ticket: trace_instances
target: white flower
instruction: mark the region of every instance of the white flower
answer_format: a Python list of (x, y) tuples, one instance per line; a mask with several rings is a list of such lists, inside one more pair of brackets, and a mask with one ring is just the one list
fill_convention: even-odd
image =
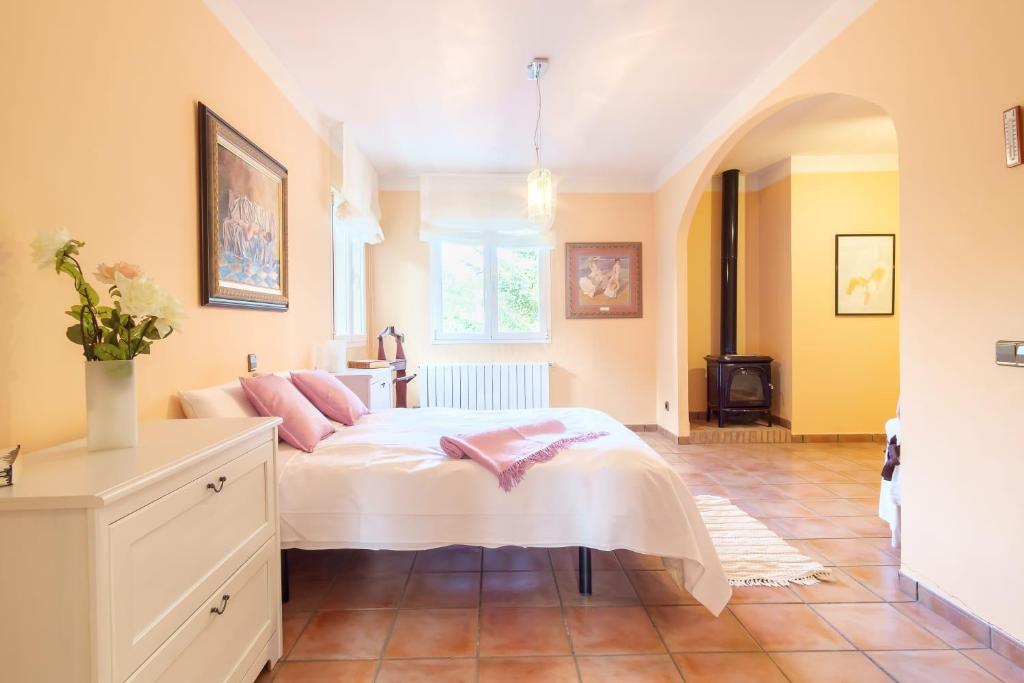
[(121, 295), (120, 303), (122, 312), (136, 318), (154, 317), (154, 328), (164, 337), (172, 331), (180, 331), (184, 314), (183, 304), (175, 297), (166, 293), (155, 280), (143, 274), (130, 279), (120, 272), (114, 272), (114, 283)]
[(134, 278), (128, 278), (120, 273), (114, 273), (114, 280), (121, 295), (121, 308), (122, 312), (134, 317), (142, 317), (159, 316), (166, 296), (157, 282), (145, 275), (140, 275)]
[(161, 303), (160, 310), (154, 323), (161, 337), (167, 336), (172, 330), (180, 332), (182, 328), (182, 319), (185, 317), (183, 305), (177, 298), (169, 294), (165, 294)]
[(33, 260), (40, 269), (56, 266), (57, 252), (64, 249), (68, 242), (72, 240), (70, 233), (65, 227), (49, 231), (41, 231), (32, 242)]

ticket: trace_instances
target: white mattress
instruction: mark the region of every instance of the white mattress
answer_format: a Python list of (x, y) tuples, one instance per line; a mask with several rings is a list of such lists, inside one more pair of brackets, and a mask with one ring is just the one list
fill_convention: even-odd
[[(732, 593), (692, 495), (672, 468), (635, 434), (602, 412), (579, 408), (517, 411), (468, 411), (440, 408), (383, 410), (367, 416), (351, 427), (338, 426), (338, 432), (322, 442), (312, 454), (281, 444), (278, 461), (279, 495), (282, 547), (303, 549), (348, 548), (415, 550), (450, 545), (561, 547), (580, 545), (603, 550), (623, 549), (670, 558), (666, 565), (689, 592), (717, 615)], [(531, 467), (522, 482), (508, 494), (499, 489), (497, 478), (474, 461), (447, 459), (438, 446), (441, 436), (550, 418), (562, 420), (570, 431), (608, 431), (610, 436), (573, 446), (550, 461)]]

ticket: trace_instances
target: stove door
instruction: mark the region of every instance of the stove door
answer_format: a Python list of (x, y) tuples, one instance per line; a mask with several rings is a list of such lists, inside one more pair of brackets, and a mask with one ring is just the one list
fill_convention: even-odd
[(749, 408), (768, 407), (770, 401), (768, 367), (764, 366), (749, 366), (742, 365), (733, 367), (726, 378), (725, 408)]

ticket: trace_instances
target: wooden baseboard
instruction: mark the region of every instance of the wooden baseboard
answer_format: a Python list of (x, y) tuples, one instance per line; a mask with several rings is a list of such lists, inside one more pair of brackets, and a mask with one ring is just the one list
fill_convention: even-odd
[(885, 443), (886, 439), (884, 434), (793, 434), (793, 442), (810, 443)]
[(982, 619), (968, 612), (954, 603), (944, 596), (920, 584), (914, 579), (900, 571), (898, 575), (900, 588), (903, 592), (970, 635), (984, 645), (1020, 667), (1024, 667), (1024, 644)]
[(654, 432), (658, 431), (658, 425), (654, 424), (626, 424), (625, 426), (632, 431), (637, 432)]

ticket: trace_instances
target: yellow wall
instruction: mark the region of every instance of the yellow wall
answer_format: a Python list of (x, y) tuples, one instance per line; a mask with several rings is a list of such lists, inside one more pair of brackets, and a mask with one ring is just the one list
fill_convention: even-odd
[(1024, 22), (1024, 4), (1013, 0), (992, 0), (981, 9), (972, 3), (919, 0), (878, 0), (869, 10), (662, 185), (654, 199), (659, 291), (657, 402), (672, 401), (675, 409), (659, 413), (659, 422), (671, 431), (686, 433), (687, 386), (679, 371), (680, 345), (687, 345), (685, 235), (703, 190), (730, 148), (755, 125), (793, 101), (825, 92), (858, 96), (882, 107), (892, 116), (899, 137), (901, 257), (900, 379), (904, 443), (903, 570), (1019, 639), (1024, 638), (1024, 614), (1016, 587), (1024, 556), (1019, 527), (1022, 512), (1019, 484), (1024, 478), (1024, 421), (1017, 415), (1024, 395), (1020, 372), (993, 364), (993, 341), (1024, 338), (1024, 321), (1019, 294), (1021, 266), (1017, 244), (1021, 235), (1020, 197), (1024, 195), (1024, 167), (1006, 169), (999, 114), (1009, 106), (1024, 103), (1024, 82), (1014, 76), (1019, 28)]
[(787, 176), (757, 192), (759, 230), (758, 241), (759, 259), (758, 288), (757, 296), (760, 308), (758, 352), (773, 357), (773, 414), (789, 421), (793, 421), (793, 347), (791, 213), (791, 178)]
[[(68, 318), (61, 312), (74, 300), (70, 279), (34, 269), (27, 244), (38, 230), (66, 226), (85, 243), (84, 266), (90, 271), (99, 261), (135, 261), (187, 305), (186, 331), (155, 344), (152, 355), (139, 358), (137, 370), (140, 416), (150, 418), (178, 414), (172, 391), (228, 380), (245, 371), (245, 353), (258, 353), (261, 369), (273, 370), (311, 364), (313, 347), (331, 333), (329, 197), (330, 149), (199, 0), (168, 2), (70, 2), (37, 0), (6, 4), (0, 26), (0, 79), (5, 94), (0, 120), (4, 143), (0, 161), (0, 290), (4, 295), (4, 333), (0, 337), (0, 443), (23, 443), (29, 450), (84, 434), (84, 383), (81, 351), (63, 337)], [(289, 168), (289, 240), (291, 309), (285, 313), (199, 307), (196, 106), (200, 99)]]
[[(581, 406), (601, 409), (625, 424), (651, 424), (656, 420), (651, 400), (655, 380), (654, 317), (658, 294), (654, 286), (652, 198), (650, 194), (604, 194), (560, 193), (554, 229), (558, 244), (551, 253), (551, 342), (546, 344), (431, 344), (430, 318), (429, 244), (419, 241), (419, 195), (415, 192), (381, 192), (382, 223), (386, 238), (382, 244), (371, 247), (373, 306), (371, 331), (393, 324), (406, 335), (405, 349), (412, 365), (423, 362), (486, 362), (551, 361), (551, 403), (555, 406)], [(643, 295), (645, 316), (641, 319), (567, 320), (564, 313), (565, 241), (641, 241), (643, 245)], [(421, 378), (411, 384), (410, 405), (417, 405)]]
[(899, 355), (898, 342), (899, 290), (896, 294), (897, 307), (895, 316), (838, 316), (834, 315), (835, 233), (897, 233), (897, 274), (899, 270), (899, 234), (898, 181), (896, 172), (845, 173), (798, 174), (792, 175), (792, 276), (793, 370), (791, 398), (793, 405), (793, 432), (800, 434), (864, 434), (884, 432), (884, 422), (894, 415), (899, 393)]
[(687, 298), (689, 317), (687, 354), (689, 410), (694, 412), (706, 409), (706, 363), (704, 356), (717, 351), (719, 332), (719, 313), (720, 289), (714, 280), (720, 272), (720, 267), (713, 263), (712, 251), (720, 252), (720, 245), (713, 245), (720, 237), (720, 222), (714, 225), (712, 215), (714, 206), (720, 207), (721, 192), (704, 191), (701, 196), (689, 230), (686, 254), (688, 271), (688, 285)]
[[(721, 192), (715, 189), (702, 193), (689, 229), (686, 253), (688, 278), (687, 301), (689, 316), (688, 341), (685, 362), (681, 362), (687, 369), (689, 413), (703, 413), (706, 408), (706, 355), (720, 353), (721, 251)], [(757, 351), (759, 304), (756, 285), (758, 275), (757, 212), (758, 194), (744, 191), (745, 181), (742, 177), (738, 203), (738, 267), (741, 273), (737, 294), (737, 352), (744, 353)]]
[[(899, 380), (897, 315), (889, 317), (835, 317), (834, 312), (834, 234), (872, 232), (898, 234), (898, 185), (896, 172), (802, 174), (787, 176), (758, 191), (745, 191), (740, 194), (740, 286), (737, 348), (740, 353), (759, 353), (773, 356), (773, 413), (792, 423), (794, 434), (881, 434), (885, 420), (894, 415)], [(700, 195), (687, 236), (688, 366), (688, 403), (691, 414), (706, 409), (706, 354), (718, 352), (720, 311), (720, 193), (707, 191)]]

